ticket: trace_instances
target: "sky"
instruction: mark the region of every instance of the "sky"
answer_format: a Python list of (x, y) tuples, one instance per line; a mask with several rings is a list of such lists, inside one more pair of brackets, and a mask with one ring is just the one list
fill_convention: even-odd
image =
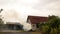
[[(14, 16), (15, 14), (14, 18), (15, 16), (14, 20), (15, 18), (18, 19), (22, 22), (26, 22), (27, 18), (28, 15), (41, 16), (42, 16), (55, 15), (60, 16), (60, 12), (59, 14), (60, 10), (60, 0), (0, 0), (0, 8), (4, 9), (3, 12), (8, 13), (6, 15), (9, 13), (9, 15), (13, 15), (10, 13), (15, 13)], [(16, 18), (16, 13), (18, 17), (19, 18)], [(8, 12), (6, 12), (6, 11), (7, 11)]]

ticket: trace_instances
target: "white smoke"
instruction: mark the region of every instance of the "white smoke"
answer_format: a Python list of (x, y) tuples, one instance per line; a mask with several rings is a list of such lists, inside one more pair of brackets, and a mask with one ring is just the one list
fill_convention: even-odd
[(23, 25), (25, 26), (22, 28), (26, 31), (31, 30), (32, 26), (31, 28), (31, 24), (27, 23)]
[(2, 18), (4, 22), (5, 25), (7, 21), (8, 22), (12, 22), (15, 23), (13, 22), (17, 23), (16, 22), (21, 24), (22, 26), (23, 24), (23, 28), (26, 32), (27, 31), (31, 29), (31, 24), (24, 22), (22, 22), (22, 21), (19, 16), (20, 16), (20, 14), (18, 15), (16, 11), (14, 10), (8, 10), (6, 11), (2, 11), (1, 14), (3, 18)]

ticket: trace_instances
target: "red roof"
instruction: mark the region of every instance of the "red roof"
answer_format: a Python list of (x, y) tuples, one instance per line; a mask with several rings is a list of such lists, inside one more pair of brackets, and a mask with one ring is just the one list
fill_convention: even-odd
[(30, 22), (33, 24), (39, 23), (42, 22), (46, 22), (48, 19), (48, 17), (38, 16), (28, 16), (27, 23), (30, 18)]

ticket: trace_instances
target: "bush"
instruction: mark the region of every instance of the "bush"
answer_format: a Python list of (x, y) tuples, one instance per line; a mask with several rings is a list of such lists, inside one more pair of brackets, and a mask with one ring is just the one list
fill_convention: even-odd
[(49, 16), (49, 20), (44, 24), (43, 25), (39, 24), (42, 26), (40, 26), (42, 30), (43, 33), (46, 34), (60, 34), (60, 18), (56, 16)]

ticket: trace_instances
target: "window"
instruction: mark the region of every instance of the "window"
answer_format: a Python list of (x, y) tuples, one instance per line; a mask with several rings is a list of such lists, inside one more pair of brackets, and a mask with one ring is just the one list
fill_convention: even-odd
[(36, 24), (36, 27), (39, 28), (39, 24), (40, 23)]

